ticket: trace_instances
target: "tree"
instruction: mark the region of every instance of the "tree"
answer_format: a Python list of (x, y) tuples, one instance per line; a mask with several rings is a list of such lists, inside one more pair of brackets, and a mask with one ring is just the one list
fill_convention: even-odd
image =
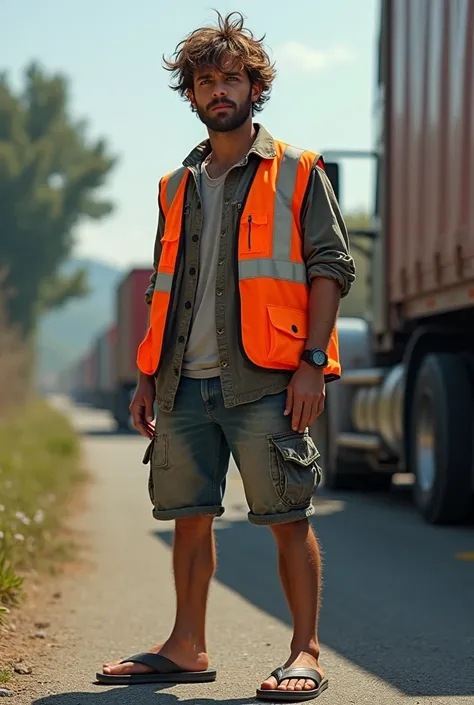
[(10, 320), (18, 325), (25, 336), (34, 331), (38, 313), (61, 305), (72, 297), (79, 297), (88, 293), (85, 272), (77, 271), (68, 276), (61, 273), (62, 265), (70, 255), (74, 244), (74, 228), (85, 218), (99, 219), (109, 214), (113, 207), (111, 203), (96, 196), (96, 192), (104, 183), (115, 162), (102, 138), (94, 142), (87, 139), (85, 122), (74, 122), (68, 111), (67, 81), (62, 75), (49, 75), (33, 63), (25, 72), (23, 90), (16, 95), (5, 74), (0, 75), (0, 268), (5, 271), (4, 291), (8, 294), (8, 312)]

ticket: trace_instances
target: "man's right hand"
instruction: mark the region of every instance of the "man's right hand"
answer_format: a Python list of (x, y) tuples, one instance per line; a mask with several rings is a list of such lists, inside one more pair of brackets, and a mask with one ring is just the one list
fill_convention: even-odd
[(154, 377), (140, 374), (138, 384), (129, 408), (132, 417), (133, 425), (140, 434), (149, 439), (153, 438), (154, 432), (154, 411), (153, 407), (156, 394)]

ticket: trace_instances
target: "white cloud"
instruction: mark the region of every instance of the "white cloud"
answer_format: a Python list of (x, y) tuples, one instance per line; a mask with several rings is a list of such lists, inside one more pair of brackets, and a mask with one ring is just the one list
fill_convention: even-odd
[(329, 49), (321, 50), (313, 48), (295, 41), (288, 41), (282, 45), (280, 49), (277, 53), (277, 67), (279, 62), (283, 67), (303, 71), (306, 73), (318, 73), (337, 65), (352, 63), (355, 59), (353, 52), (347, 47), (343, 45), (335, 45)]

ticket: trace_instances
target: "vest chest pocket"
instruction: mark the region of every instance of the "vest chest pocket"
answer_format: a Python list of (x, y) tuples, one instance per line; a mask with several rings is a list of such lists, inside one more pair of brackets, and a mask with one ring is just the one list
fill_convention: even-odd
[(162, 271), (173, 274), (174, 270), (179, 243), (178, 242), (180, 235), (179, 229), (170, 227), (165, 229), (165, 233), (161, 239), (161, 250), (159, 262), (159, 269)]
[(269, 227), (268, 217), (266, 213), (243, 213), (240, 223), (239, 234), (239, 256), (244, 258), (258, 254), (260, 255), (271, 256), (271, 247), (272, 249), (271, 235)]

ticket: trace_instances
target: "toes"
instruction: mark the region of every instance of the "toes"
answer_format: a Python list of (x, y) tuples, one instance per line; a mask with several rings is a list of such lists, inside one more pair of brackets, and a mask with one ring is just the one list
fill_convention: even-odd
[(315, 682), (311, 680), (299, 679), (287, 679), (282, 681), (279, 685), (274, 677), (271, 677), (262, 683), (261, 688), (263, 690), (273, 690), (275, 689), (283, 691), (303, 691), (301, 690), (309, 691), (316, 688)]
[(104, 666), (103, 671), (105, 674), (112, 675), (130, 675), (134, 673), (146, 673), (149, 668), (140, 664), (129, 663), (120, 663), (112, 664), (108, 666)]
[(278, 684), (277, 683), (276, 679), (274, 677), (270, 677), (270, 678), (262, 683), (261, 688), (263, 690), (272, 690), (276, 689)]
[(279, 690), (285, 690), (294, 691), (295, 689), (296, 684), (298, 681), (298, 679), (286, 679), (281, 682), (281, 683), (278, 687)]

